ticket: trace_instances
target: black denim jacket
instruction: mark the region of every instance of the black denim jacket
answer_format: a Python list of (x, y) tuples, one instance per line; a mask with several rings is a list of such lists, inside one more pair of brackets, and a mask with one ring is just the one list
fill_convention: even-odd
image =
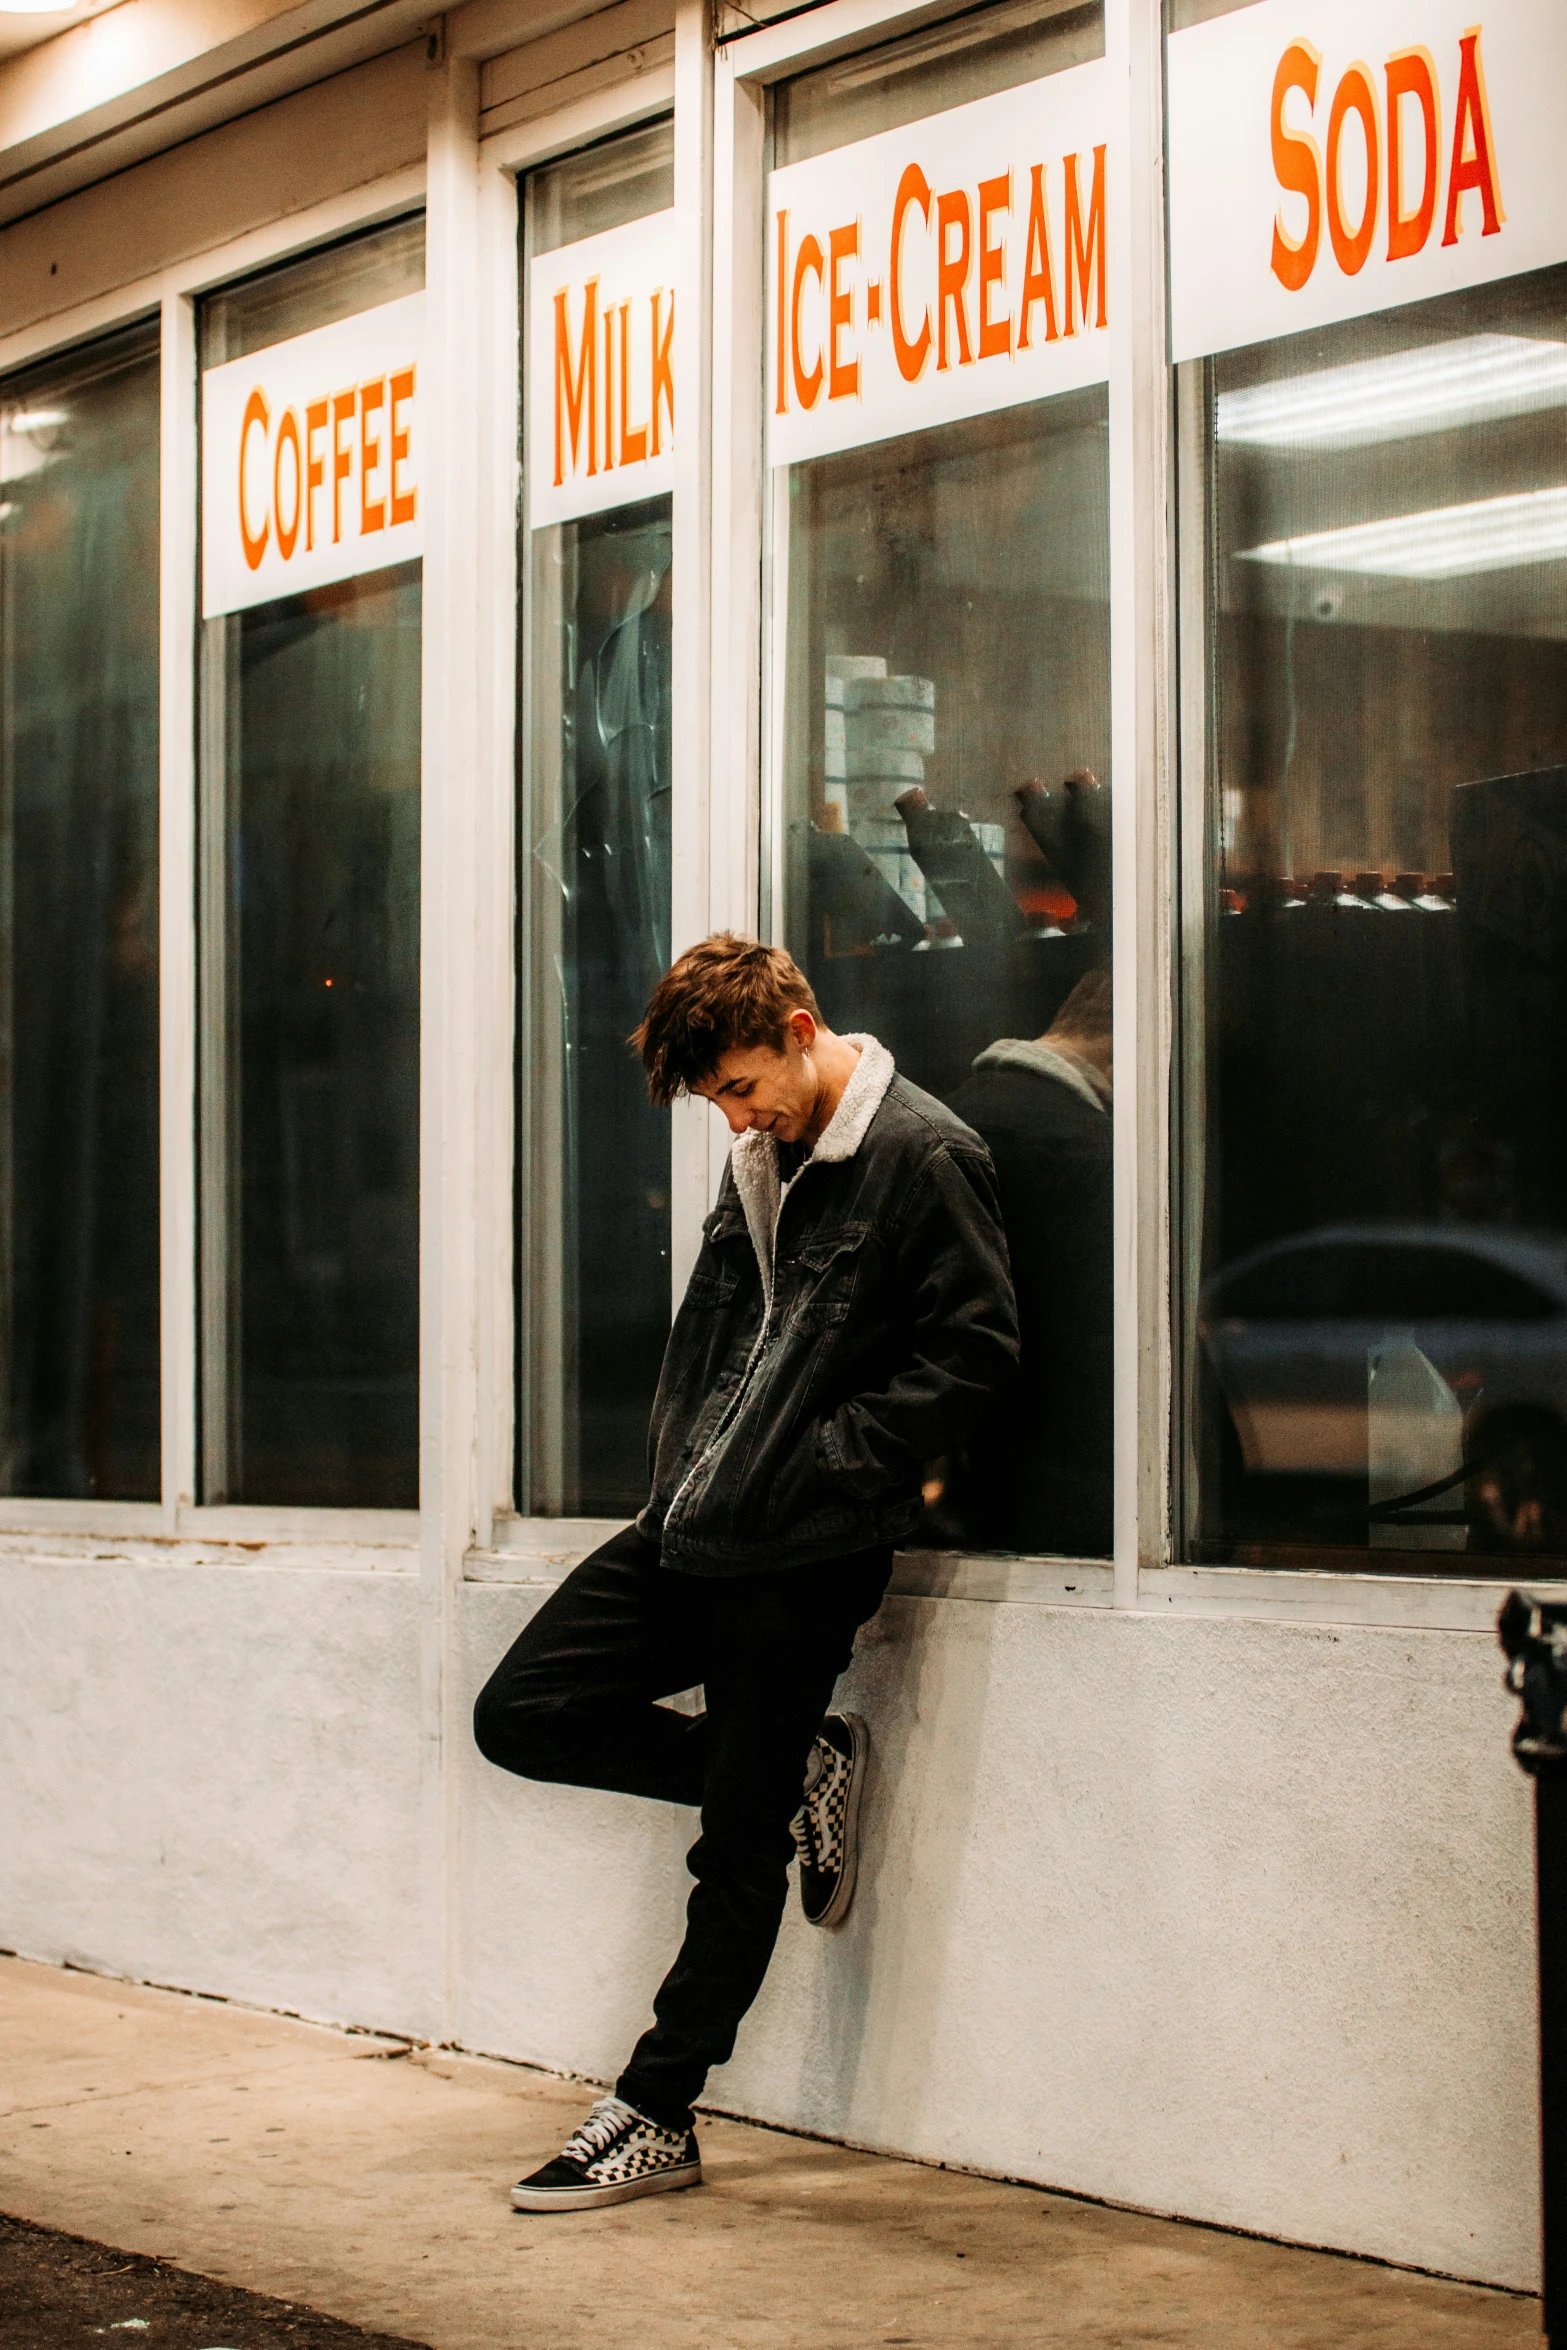
[(667, 1348), (649, 1430), (651, 1497), (637, 1523), (661, 1543), (666, 1564), (700, 1575), (739, 1576), (838, 1556), (908, 1538), (919, 1521), (924, 1465), (965, 1438), (1014, 1379), (1019, 1348), (1013, 1291), (991, 1160), (981, 1140), (938, 1102), (894, 1074), (890, 1054), (864, 1037), (860, 1063), (832, 1121), (780, 1201), (777, 1149), (770, 1136), (749, 1133), (736, 1144)]

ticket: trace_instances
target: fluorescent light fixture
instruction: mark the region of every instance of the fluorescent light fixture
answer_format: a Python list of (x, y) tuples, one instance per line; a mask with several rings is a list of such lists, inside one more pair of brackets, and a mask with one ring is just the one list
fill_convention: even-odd
[(0, 15), (42, 16), (63, 14), (72, 12), (78, 4), (78, 0), (0, 0)]
[(1424, 580), (1439, 580), (1567, 558), (1567, 485), (1316, 532), (1242, 551), (1238, 559), (1272, 565)]
[(16, 410), (0, 421), (6, 431), (28, 436), (60, 427), (68, 421), (68, 412), (62, 409)]
[(1300, 449), (1344, 449), (1567, 406), (1567, 343), (1512, 335), (1481, 334), (1220, 394), (1215, 433), (1222, 444)]

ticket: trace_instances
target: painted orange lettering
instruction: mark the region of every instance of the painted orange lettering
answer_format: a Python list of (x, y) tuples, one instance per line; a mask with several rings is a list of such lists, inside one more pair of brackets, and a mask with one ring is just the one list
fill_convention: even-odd
[(604, 438), (604, 470), (609, 470), (615, 467), (615, 394), (613, 339), (613, 306), (606, 308), (603, 316), (604, 336), (604, 389), (605, 393)]
[[(290, 407), (282, 415), (275, 444), (273, 478), (273, 513), (278, 553), (285, 562), (291, 559), (297, 539), (301, 515), (301, 498), (303, 486), (299, 426), (296, 412)], [(287, 446), (292, 449), (292, 514), (286, 529), (283, 518), (281, 483), (283, 449)]]
[(381, 459), (381, 443), (379, 432), (371, 433), (371, 418), (383, 407), (385, 396), (385, 378), (377, 378), (364, 383), (360, 388), (360, 431), (361, 535), (384, 529), (386, 518), (384, 499), (372, 500), (369, 494), (372, 476), (379, 471)]
[(631, 304), (627, 300), (620, 305), (621, 442), (619, 455), (621, 464), (646, 462), (648, 433), (646, 426), (632, 428), (629, 423), (630, 403), (629, 319)]
[(990, 314), (990, 293), (992, 286), (1005, 284), (1005, 244), (990, 242), (990, 224), (993, 214), (1011, 210), (1011, 171), (979, 183), (977, 214), (978, 260), (977, 300), (978, 304), (978, 358), (1011, 354), (1012, 345), (1012, 323), (1009, 311), (996, 320)]
[(667, 407), (671, 437), (674, 426), (674, 402), (672, 364), (672, 339), (674, 315), (674, 295), (671, 289), (668, 324), (660, 335), (660, 314), (663, 289), (658, 289), (650, 296), (652, 313), (652, 367), (651, 452), (656, 458), (661, 451), (660, 415), (661, 405)]
[(1086, 225), (1082, 219), (1077, 154), (1063, 158), (1065, 181), (1065, 238), (1064, 336), (1071, 337), (1076, 331), (1076, 316), (1087, 326), (1090, 273), (1095, 277), (1095, 325), (1102, 330), (1107, 322), (1105, 215), (1105, 145), (1093, 148), (1093, 172)]
[(825, 260), (819, 241), (809, 233), (800, 243), (794, 271), (790, 310), (790, 346), (795, 394), (801, 407), (808, 411), (813, 408), (821, 393), (824, 377), (824, 362), (819, 352), (813, 371), (805, 372), (800, 342), (800, 317), (803, 288), (806, 275), (814, 275), (820, 285), (825, 279)]
[(342, 440), (342, 425), (346, 422), (352, 426), (357, 410), (357, 390), (351, 388), (332, 397), (332, 478), (333, 544), (339, 543), (341, 535), (341, 484), (351, 476), (353, 459), (352, 441), (346, 448)]
[(859, 397), (860, 373), (858, 357), (848, 360), (840, 359), (839, 337), (853, 326), (853, 290), (841, 288), (839, 277), (840, 264), (844, 260), (857, 257), (859, 252), (859, 226), (858, 222), (829, 231), (828, 310), (828, 401), (846, 397)]
[(322, 400), (307, 404), (305, 411), (305, 503), (307, 552), (314, 550), (314, 496), (324, 483), (323, 459), (315, 453), (315, 436), (327, 426), (329, 402)]
[[(937, 244), (938, 372), (948, 368), (948, 308), (955, 317), (959, 365), (972, 364), (966, 304), (966, 289), (972, 263), (972, 211), (966, 191), (953, 189), (937, 197)], [(955, 227), (959, 233), (955, 252), (950, 248), (948, 232)]]
[(597, 473), (597, 394), (596, 377), (598, 280), (589, 280), (585, 290), (583, 321), (576, 373), (572, 369), (569, 322), (569, 288), (557, 288), (554, 297), (554, 487), (562, 486), (566, 457), (565, 423), (570, 435), (570, 459), (573, 472), (577, 469), (584, 419), (587, 427), (587, 475)]
[[(776, 330), (777, 364), (776, 413), (781, 416), (787, 412), (788, 357), (786, 319), (787, 301), (788, 211), (781, 208), (776, 217)], [(655, 409), (655, 446), (656, 450), (656, 413)]]
[[(1388, 199), (1388, 260), (1410, 257), (1424, 248), (1434, 220), (1440, 162), (1440, 139), (1437, 82), (1434, 61), (1427, 50), (1417, 47), (1390, 57), (1385, 66)], [(1412, 96), (1419, 101), (1423, 125), (1424, 176), (1420, 200), (1413, 212), (1405, 212), (1402, 142), (1404, 101)]]
[(1044, 166), (1036, 163), (1031, 170), (1031, 192), (1017, 342), (1019, 351), (1030, 348), (1032, 311), (1041, 300), (1045, 304), (1045, 342), (1059, 338), (1048, 212), (1044, 188)]
[(410, 366), (389, 375), (389, 519), (391, 527), (414, 521), (417, 511), (417, 485), (412, 485), (405, 490), (399, 488), (399, 472), (409, 462), (410, 427), (399, 424), (399, 411), (413, 400), (416, 384), (416, 367)]
[(1482, 236), (1497, 234), (1506, 217), (1500, 198), (1484, 74), (1479, 52), (1480, 28), (1476, 26), (1461, 36), (1459, 83), (1443, 240), (1444, 247), (1457, 243), (1461, 230), (1460, 208), (1462, 195), (1472, 189), (1480, 193), (1482, 205)]
[(912, 340), (905, 330), (901, 294), (902, 246), (905, 215), (910, 208), (918, 206), (928, 230), (930, 221), (931, 189), (919, 165), (910, 163), (900, 177), (893, 208), (890, 244), (890, 317), (896, 361), (904, 381), (917, 382), (927, 365), (933, 340), (928, 308), (924, 315), (919, 332)]
[(260, 426), (265, 441), (269, 420), (269, 407), (261, 390), (258, 386), (250, 392), (244, 409), (239, 447), (238, 480), (239, 523), (242, 546), (247, 567), (254, 571), (259, 568), (267, 546), (270, 533), (270, 524), (265, 512), (259, 534), (251, 534), (246, 507), (246, 465), (249, 436), (253, 427)]
[[(1348, 67), (1337, 85), (1330, 113), (1327, 137), (1325, 179), (1328, 226), (1335, 257), (1344, 274), (1354, 276), (1363, 267), (1373, 241), (1379, 204), (1379, 130), (1374, 89), (1368, 69), (1358, 63)], [(1341, 155), (1343, 127), (1351, 112), (1361, 121), (1366, 157), (1366, 180), (1362, 217), (1352, 232), (1342, 214)]]
[(1276, 215), (1272, 236), (1271, 269), (1286, 290), (1300, 291), (1310, 278), (1319, 250), (1322, 206), (1320, 158), (1315, 140), (1307, 133), (1291, 132), (1284, 123), (1284, 101), (1292, 89), (1303, 91), (1309, 108), (1315, 109), (1321, 55), (1305, 40), (1289, 44), (1280, 59), (1273, 85), (1271, 112), (1272, 159), (1276, 178), (1282, 190), (1303, 196), (1307, 205), (1307, 227), (1298, 242), (1290, 238)]

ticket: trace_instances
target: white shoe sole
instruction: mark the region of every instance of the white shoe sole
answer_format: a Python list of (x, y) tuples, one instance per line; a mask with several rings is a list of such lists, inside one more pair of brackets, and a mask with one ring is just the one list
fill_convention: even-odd
[(852, 1768), (843, 1828), (844, 1864), (832, 1898), (822, 1915), (807, 1921), (823, 1930), (831, 1929), (844, 1922), (856, 1891), (859, 1850), (859, 1822), (870, 1744), (868, 1727), (862, 1717), (845, 1713), (842, 1717), (850, 1730), (852, 1751)]
[(630, 2180), (606, 2185), (587, 2184), (579, 2188), (531, 2190), (522, 2182), (511, 2190), (512, 2208), (523, 2212), (579, 2211), (603, 2208), (653, 2194), (689, 2188), (702, 2184), (701, 2163), (680, 2164)]

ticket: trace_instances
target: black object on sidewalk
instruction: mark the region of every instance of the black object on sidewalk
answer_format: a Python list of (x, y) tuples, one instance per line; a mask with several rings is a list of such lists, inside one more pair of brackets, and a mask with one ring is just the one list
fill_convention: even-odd
[(1567, 2350), (1567, 1603), (1541, 1603), (1515, 1590), (1509, 1594), (1498, 1615), (1498, 1637), (1508, 1658), (1507, 1685), (1521, 1698), (1522, 1712), (1511, 1742), (1516, 1760), (1535, 1781), (1543, 2251), (1543, 2328), (1548, 2344)]

